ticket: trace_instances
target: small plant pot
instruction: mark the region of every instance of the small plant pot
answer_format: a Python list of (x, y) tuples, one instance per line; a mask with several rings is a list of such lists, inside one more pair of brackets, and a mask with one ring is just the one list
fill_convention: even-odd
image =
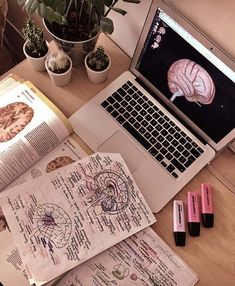
[(38, 57), (38, 58), (30, 56), (26, 51), (26, 47), (27, 43), (26, 41), (23, 46), (23, 51), (26, 57), (35, 71), (39, 71), (40, 72), (45, 71), (45, 62), (47, 57), (49, 53), (49, 47), (47, 53), (43, 56), (42, 57)]
[(111, 59), (109, 55), (107, 53), (106, 55), (108, 56), (109, 60), (109, 64), (107, 68), (105, 70), (99, 71), (92, 70), (88, 65), (87, 63), (87, 59), (92, 52), (85, 57), (85, 66), (87, 74), (88, 77), (91, 82), (98, 84), (104, 82), (107, 78), (108, 72), (110, 68), (111, 64)]
[(84, 59), (86, 55), (94, 50), (95, 46), (100, 34), (100, 30), (95, 36), (87, 40), (81, 41), (71, 41), (63, 39), (57, 36), (52, 32), (50, 26), (51, 26), (44, 18), (43, 21), (44, 26), (47, 31), (54, 39), (58, 44), (60, 48), (62, 48), (65, 53), (69, 55), (72, 60), (74, 66), (79, 66), (83, 65)]
[(48, 58), (46, 59), (45, 64), (46, 69), (51, 79), (55, 85), (60, 86), (64, 86), (68, 84), (70, 82), (72, 73), (72, 61), (70, 57), (66, 55), (66, 56), (69, 60), (70, 65), (67, 71), (63, 73), (58, 73), (51, 71), (48, 67), (47, 62)]

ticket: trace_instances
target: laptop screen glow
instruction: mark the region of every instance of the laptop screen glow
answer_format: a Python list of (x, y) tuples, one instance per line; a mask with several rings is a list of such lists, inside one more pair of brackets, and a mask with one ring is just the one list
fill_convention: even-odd
[(235, 78), (234, 71), (227, 66), (219, 59), (173, 20), (161, 10), (157, 10), (136, 65), (136, 70), (158, 90), (162, 93), (167, 100), (178, 110), (193, 122), (201, 130), (216, 143), (220, 141), (235, 128), (235, 123)]

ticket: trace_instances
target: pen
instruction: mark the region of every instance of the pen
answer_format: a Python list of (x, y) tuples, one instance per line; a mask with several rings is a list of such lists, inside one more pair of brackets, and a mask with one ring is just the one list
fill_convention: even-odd
[(202, 214), (202, 218), (203, 226), (207, 228), (212, 227), (213, 227), (214, 223), (214, 214), (212, 196), (212, 189), (210, 184), (203, 183), (202, 185), (201, 183), (201, 196)]
[(188, 222), (189, 234), (192, 236), (199, 236), (200, 234), (200, 225), (199, 206), (199, 198), (197, 193), (195, 192), (188, 192), (187, 196), (188, 210)]
[(175, 241), (176, 246), (185, 246), (186, 235), (185, 228), (184, 206), (182, 200), (174, 200), (173, 203), (173, 229)]

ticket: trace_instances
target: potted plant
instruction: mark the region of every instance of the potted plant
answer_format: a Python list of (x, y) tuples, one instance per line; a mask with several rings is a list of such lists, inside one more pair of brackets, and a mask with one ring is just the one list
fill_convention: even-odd
[(104, 49), (102, 46), (98, 46), (96, 50), (88, 54), (85, 58), (85, 66), (89, 80), (93, 82), (94, 83), (101, 83), (105, 81), (107, 77), (108, 71), (111, 65), (111, 59), (108, 54), (106, 54)]
[[(125, 16), (126, 11), (119, 8), (113, 7), (117, 0), (39, 0), (18, 0), (18, 3), (24, 6), (29, 15), (35, 12), (42, 17), (45, 26), (47, 30), (67, 53), (69, 52), (75, 64), (81, 61), (85, 55), (92, 51), (94, 48), (100, 32), (111, 34), (114, 29), (112, 20), (106, 16), (106, 11), (111, 9)], [(139, 3), (141, 0), (124, 0), (122, 1), (133, 3)]]
[(52, 81), (58, 86), (64, 86), (68, 84), (69, 83), (71, 79), (72, 69), (72, 61), (69, 56), (65, 54), (62, 50), (59, 50), (56, 54), (52, 54), (47, 57), (45, 64), (46, 69)]
[(44, 38), (42, 30), (34, 24), (34, 22), (29, 18), (28, 18), (25, 23), (23, 29), (22, 29), (25, 40), (25, 42), (23, 46), (23, 51), (25, 55), (33, 67), (36, 71), (45, 71), (45, 61), (49, 51), (48, 46), (45, 39)]

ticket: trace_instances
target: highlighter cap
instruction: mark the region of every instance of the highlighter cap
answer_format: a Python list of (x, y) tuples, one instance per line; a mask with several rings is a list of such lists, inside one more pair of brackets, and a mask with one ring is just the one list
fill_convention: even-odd
[(174, 232), (174, 234), (175, 242), (176, 246), (185, 246), (186, 236), (186, 232)]
[(207, 228), (213, 227), (214, 225), (214, 215), (209, 213), (210, 214), (202, 214), (202, 218), (203, 226)]
[(189, 222), (188, 225), (189, 232), (190, 236), (200, 236), (200, 222)]

